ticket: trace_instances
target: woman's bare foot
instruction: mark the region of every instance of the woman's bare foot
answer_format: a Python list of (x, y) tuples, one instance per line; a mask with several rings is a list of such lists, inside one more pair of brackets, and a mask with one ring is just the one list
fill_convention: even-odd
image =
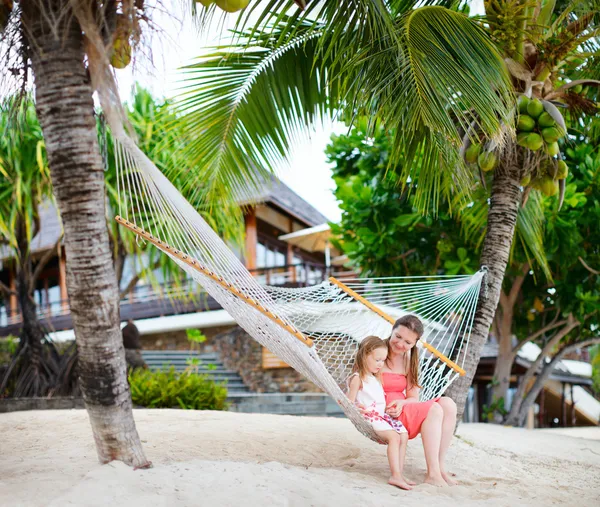
[(447, 473), (444, 471), (441, 472), (442, 477), (446, 483), (450, 486), (454, 486), (458, 485), (458, 482), (456, 480), (452, 479), (451, 475)]
[(397, 477), (391, 476), (388, 481), (389, 484), (397, 487), (404, 490), (411, 490), (412, 486), (401, 476)]
[(416, 486), (417, 484), (417, 483), (405, 477), (406, 478), (404, 478), (408, 485), (409, 484), (411, 486)]
[(437, 476), (426, 476), (424, 483), (430, 484), (437, 487), (447, 487), (448, 485), (441, 475)]

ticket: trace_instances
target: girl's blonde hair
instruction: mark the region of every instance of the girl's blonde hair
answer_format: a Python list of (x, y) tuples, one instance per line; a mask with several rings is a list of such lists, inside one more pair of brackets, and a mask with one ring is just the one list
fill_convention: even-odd
[[(407, 370), (407, 389), (414, 387), (420, 388), (421, 387), (418, 382), (419, 372), (419, 354), (416, 344), (411, 349), (409, 363)], [(392, 335), (398, 327), (402, 326), (412, 331), (417, 335), (417, 339), (420, 339), (424, 331), (423, 325), (420, 319), (413, 315), (406, 315), (396, 320), (392, 329)], [(388, 358), (385, 363), (390, 366), (388, 362), (391, 356), (390, 338), (385, 339), (385, 343), (388, 349)]]
[[(368, 371), (366, 360), (369, 355), (374, 351), (380, 348), (383, 348), (387, 350), (387, 346), (383, 339), (376, 336), (368, 336), (362, 340), (357, 351), (354, 364), (352, 370), (352, 374), (357, 373), (362, 381), (368, 375), (372, 373)], [(381, 381), (381, 374), (379, 371), (375, 376)]]

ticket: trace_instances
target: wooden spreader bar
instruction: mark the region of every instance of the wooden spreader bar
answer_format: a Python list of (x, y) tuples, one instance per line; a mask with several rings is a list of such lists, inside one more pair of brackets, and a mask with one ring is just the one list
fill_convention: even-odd
[[(396, 322), (394, 318), (387, 314), (363, 297), (335, 278), (330, 276), (329, 280), (330, 282), (367, 307), (375, 313), (393, 325)], [(437, 358), (462, 376), (466, 374), (465, 370), (458, 365), (427, 342), (421, 340), (423, 347), (433, 354)]]
[(177, 250), (158, 238), (145, 231), (139, 227), (117, 215), (114, 219), (120, 224), (151, 243), (164, 252), (177, 258), (193, 268), (197, 271), (210, 278), (222, 287), (254, 308), (271, 320), (290, 333), (296, 338), (309, 347), (312, 347), (313, 341), (309, 338), (305, 336), (299, 331), (285, 322), (280, 318), (253, 298), (249, 297), (232, 284), (204, 266), (197, 260), (181, 251)]

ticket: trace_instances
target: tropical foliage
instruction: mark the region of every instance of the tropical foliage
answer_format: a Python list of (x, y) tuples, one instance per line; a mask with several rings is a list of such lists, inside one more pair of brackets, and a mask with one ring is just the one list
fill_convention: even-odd
[(147, 369), (139, 369), (130, 370), (128, 378), (130, 384), (133, 404), (150, 408), (178, 408), (196, 410), (226, 410), (227, 390), (225, 386), (216, 383), (207, 376), (189, 371), (177, 373), (172, 366), (169, 371), (154, 371)]

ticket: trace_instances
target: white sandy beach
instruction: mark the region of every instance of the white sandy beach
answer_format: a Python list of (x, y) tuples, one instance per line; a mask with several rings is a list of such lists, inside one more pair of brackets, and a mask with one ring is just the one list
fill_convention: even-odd
[[(135, 410), (135, 418), (148, 457), (155, 464), (152, 469), (135, 471), (118, 462), (102, 466), (98, 464), (86, 412), (82, 410), (9, 413), (0, 415), (0, 506), (126, 506), (130, 507), (175, 506), (245, 506), (409, 506), (428, 505), (495, 506), (551, 505), (587, 507), (600, 505), (600, 428), (533, 431), (485, 425), (462, 425), (449, 454), (448, 467), (460, 482), (459, 486), (441, 489), (422, 484), (408, 493), (386, 485), (388, 474), (385, 448), (366, 439), (345, 419), (284, 416), (205, 411), (201, 412), (174, 410)], [(418, 482), (423, 480), (425, 469), (421, 441), (415, 438), (409, 445), (407, 475)]]

